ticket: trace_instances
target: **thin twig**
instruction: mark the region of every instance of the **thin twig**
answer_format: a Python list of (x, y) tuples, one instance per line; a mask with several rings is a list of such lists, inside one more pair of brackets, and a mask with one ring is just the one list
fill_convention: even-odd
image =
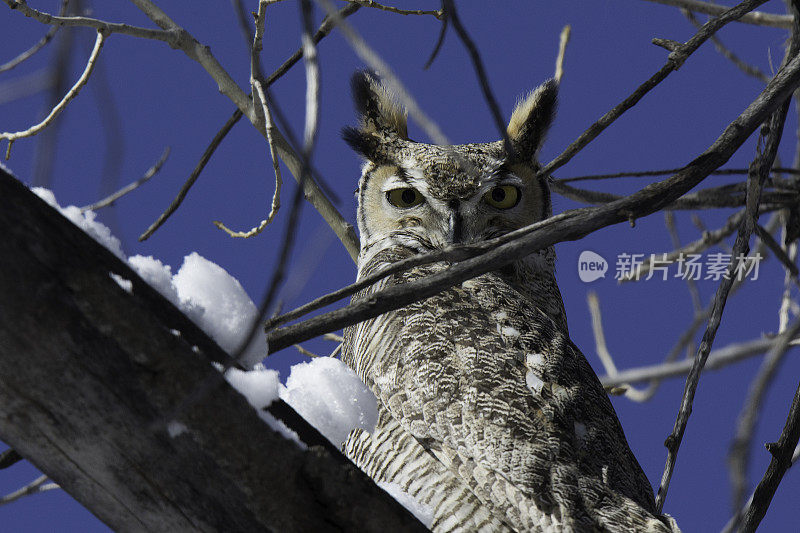
[[(792, 17), (790, 16), (759, 12), (751, 12), (741, 17), (738, 21), (744, 23), (755, 25), (789, 29), (792, 27)], [(668, 5), (690, 10), (696, 12), (716, 16), (725, 12), (727, 6), (714, 4), (709, 2), (694, 0), (646, 0), (646, 1)]]
[(514, 150), (512, 146), (507, 132), (506, 125), (498, 104), (489, 84), (488, 77), (478, 50), (465, 28), (462, 24), (457, 12), (454, 0), (443, 0), (443, 7), (447, 13), (448, 19), (450, 19), (457, 34), (466, 48), (480, 85), (483, 95), (508, 154), (513, 154)]
[[(713, 231), (704, 231), (701, 238), (685, 245), (665, 254), (660, 254), (659, 263), (662, 265), (671, 264), (688, 255), (699, 253), (717, 244), (730, 235), (737, 229), (745, 215), (745, 210), (741, 209), (728, 218), (725, 225)], [(635, 281), (642, 279), (652, 269), (652, 262), (643, 262), (627, 273), (623, 274), (619, 280), (620, 282)]]
[(781, 262), (789, 275), (791, 280), (798, 284), (798, 275), (800, 275), (798, 268), (783, 249), (777, 242), (772, 235), (759, 225), (755, 225), (755, 230), (758, 236), (775, 255), (777, 259)]
[[(749, 64), (740, 58), (722, 43), (722, 42), (717, 36), (713, 36), (711, 40), (718, 52), (736, 66), (740, 70), (747, 75), (755, 78), (766, 84), (770, 77), (758, 68)], [(681, 9), (684, 15), (698, 30), (702, 25), (692, 11), (685, 9)]]
[(57, 483), (45, 483), (49, 480), (47, 475), (42, 475), (27, 485), (15, 491), (0, 498), (0, 506), (6, 505), (27, 496), (43, 492), (61, 488)]
[[(679, 449), (691, 411), (701, 372), (706, 362), (720, 324), (727, 297), (735, 278), (734, 271), (738, 258), (749, 253), (749, 240), (757, 221), (761, 190), (776, 156), (790, 102), (788, 97), (773, 114), (769, 121), (769, 127), (764, 152), (759, 154), (750, 166), (752, 170), (748, 177), (747, 205), (744, 218), (740, 225), (728, 271), (730, 277), (722, 279), (714, 298), (713, 310), (685, 386), (680, 408), (671, 434), (665, 440), (668, 456), (656, 498), (656, 508), (658, 512), (662, 510), (676, 462)], [(794, 51), (787, 51), (787, 59), (794, 56)]]
[(293, 345), (301, 354), (311, 358), (319, 358), (320, 356), (308, 350), (299, 344), (294, 344), (296, 345)]
[(678, 69), (692, 53), (693, 53), (717, 31), (730, 22), (740, 18), (768, 0), (745, 0), (736, 6), (726, 10), (718, 17), (709, 21), (690, 39), (678, 49), (669, 54), (667, 63), (657, 72), (642, 84), (629, 96), (621, 103), (609, 111), (593, 124), (573, 142), (560, 154), (541, 169), (539, 175), (548, 175), (571, 160), (575, 155), (593, 140), (618, 118), (637, 103), (672, 72)]
[(566, 47), (569, 41), (571, 33), (571, 25), (565, 25), (561, 32), (559, 40), (559, 49), (556, 61), (554, 79), (560, 84), (564, 71), (564, 66)]
[[(263, 47), (262, 43), (266, 16), (265, 9), (268, 4), (265, 0), (260, 0), (256, 19), (256, 27), (253, 37), (253, 41), (250, 47), (251, 65), (251, 94), (258, 96), (254, 100), (254, 105), (260, 104), (264, 119), (268, 146), (275, 177), (275, 188), (270, 209), (267, 218), (261, 221), (259, 225), (246, 232), (234, 232), (227, 228), (222, 222), (214, 221), (215, 226), (227, 233), (232, 237), (249, 238), (262, 232), (274, 219), (280, 207), (280, 197), (282, 185), (282, 179), (277, 152), (274, 142), (274, 134), (276, 130), (273, 122), (271, 113), (267, 104), (263, 85), (260, 79), (260, 62), (259, 55)], [(245, 27), (245, 32), (249, 31)]]
[[(61, 26), (52, 26), (40, 40), (31, 47), (4, 64), (0, 65), (0, 73), (1, 73), (11, 70), (31, 57), (49, 43), (57, 33)], [(70, 0), (62, 0), (58, 16), (63, 16), (66, 12)]]
[[(591, 317), (592, 329), (595, 340), (597, 354), (601, 361), (607, 374), (612, 377), (617, 375), (618, 371), (613, 359), (607, 347), (602, 324), (602, 317), (599, 305), (599, 300), (595, 291), (590, 291), (587, 295), (587, 302)], [(616, 387), (624, 389), (624, 395), (633, 401), (639, 402), (644, 401), (643, 396), (647, 392), (636, 389), (628, 383), (623, 382)]]
[[(627, 383), (636, 383), (675, 377), (685, 375), (690, 371), (693, 364), (693, 359), (683, 359), (678, 361), (666, 362), (622, 370), (613, 375), (600, 376), (600, 381), (605, 388), (618, 388)], [(720, 369), (743, 360), (766, 353), (769, 349), (775, 345), (775, 336), (743, 342), (739, 342), (713, 350), (709, 355), (704, 370), (713, 370)], [(796, 338), (791, 341), (791, 346), (800, 346), (800, 338)]]
[(362, 6), (372, 8), (403, 15), (431, 15), (440, 20), (443, 16), (442, 10), (406, 10), (380, 4), (372, 0), (347, 0), (348, 2)]
[(334, 4), (329, 0), (314, 0), (323, 7), (332, 18), (357, 55), (373, 70), (379, 72), (382, 80), (390, 91), (395, 95), (411, 116), (435, 144), (447, 146), (452, 144), (435, 122), (425, 114), (388, 64), (368, 45), (351, 24), (345, 21), (336, 10)]
[(795, 320), (791, 328), (788, 328), (776, 338), (761, 365), (749, 388), (747, 396), (737, 420), (735, 436), (731, 444), (728, 456), (729, 472), (733, 488), (733, 508), (738, 509), (742, 507), (747, 487), (747, 474), (749, 466), (751, 445), (763, 400), (770, 384), (773, 380), (790, 346), (790, 342), (800, 331), (800, 320)]
[(447, 11), (443, 7), (442, 9), (443, 15), (441, 18), (442, 24), (441, 24), (437, 40), (431, 53), (428, 59), (424, 65), (422, 70), (428, 70), (438, 55), (443, 45), (449, 25), (449, 19)]
[(90, 27), (109, 35), (115, 33), (142, 38), (163, 41), (175, 48), (181, 36), (173, 32), (133, 26), (127, 24), (115, 23), (79, 16), (62, 17), (53, 15), (31, 8), (25, 2), (17, 0), (3, 0), (11, 9), (17, 10), (27, 17), (32, 18), (44, 24), (59, 26), (67, 26)]
[(792, 466), (794, 458), (794, 452), (797, 448), (800, 437), (800, 384), (794, 396), (782, 433), (776, 443), (768, 443), (766, 446), (772, 457), (764, 476), (754, 491), (752, 501), (746, 510), (742, 531), (749, 533), (755, 530), (765, 515), (776, 490), (787, 470)]
[(83, 72), (77, 81), (58, 104), (53, 108), (44, 120), (26, 130), (12, 133), (8, 132), (0, 133), (0, 140), (5, 139), (9, 141), (5, 159), (9, 160), (11, 147), (15, 140), (36, 135), (51, 124), (56, 117), (64, 110), (70, 101), (76, 97), (87, 82), (94, 68), (99, 53), (102, 48), (105, 41), (106, 35), (104, 31), (98, 29), (96, 40), (92, 51)]
[[(665, 211), (665, 224), (671, 239), (673, 247), (677, 249), (681, 247), (680, 239), (676, 227), (674, 214), (670, 211)], [(702, 305), (699, 291), (694, 279), (690, 276), (685, 276), (685, 278), (692, 302), (695, 314), (702, 312)]]
[(228, 133), (233, 127), (243, 116), (241, 111), (237, 109), (216, 134), (209, 145), (206, 149), (187, 180), (183, 185), (177, 195), (165, 211), (148, 228), (143, 234), (139, 236), (138, 240), (143, 241), (149, 238), (179, 207), (204, 168), (219, 145)]
[[(700, 190), (695, 192), (688, 193), (665, 208), (673, 210), (686, 210), (705, 209), (723, 207), (738, 207), (744, 205), (746, 187), (746, 183), (732, 183)], [(606, 192), (581, 189), (568, 185), (562, 182), (554, 181), (549, 185), (552, 191), (566, 198), (583, 203), (592, 204), (600, 204), (620, 199), (622, 196)], [(800, 191), (793, 188), (782, 188), (782, 183), (780, 189), (764, 191), (762, 195), (762, 207), (768, 207), (772, 208), (795, 205), (800, 202)], [(767, 186), (774, 187), (776, 184), (770, 182)]]
[[(265, 126), (252, 104), (252, 100), (233, 79), (212, 54), (209, 47), (201, 44), (188, 32), (177, 24), (150, 0), (130, 0), (154, 22), (165, 30), (179, 33), (181, 37), (176, 47), (202, 66), (217, 83), (220, 91), (234, 102), (238, 108), (258, 130), (266, 138)], [(354, 261), (358, 253), (358, 240), (351, 224), (347, 222), (313, 179), (301, 180), (304, 165), (303, 161), (277, 129), (273, 135), (278, 154), (298, 182), (302, 182), (304, 197), (315, 207), (345, 246)], [(338, 21), (342, 20), (341, 13), (335, 12)], [(278, 109), (273, 106), (274, 111), (279, 119)]]
[[(599, 180), (630, 177), (653, 177), (673, 174), (681, 170), (680, 168), (646, 171), (633, 171), (605, 174), (587, 175), (567, 178), (555, 179), (552, 181), (563, 183), (578, 181)], [(720, 169), (709, 174), (712, 175), (745, 175), (749, 173), (748, 169)], [(772, 169), (772, 173), (782, 173), (787, 174), (800, 175), (800, 170), (789, 168), (778, 167)]]
[(156, 163), (148, 169), (142, 177), (109, 196), (95, 203), (81, 208), (81, 212), (85, 212), (91, 210), (95, 211), (113, 204), (118, 199), (135, 190), (147, 182), (158, 173), (170, 154), (170, 147), (167, 145)]

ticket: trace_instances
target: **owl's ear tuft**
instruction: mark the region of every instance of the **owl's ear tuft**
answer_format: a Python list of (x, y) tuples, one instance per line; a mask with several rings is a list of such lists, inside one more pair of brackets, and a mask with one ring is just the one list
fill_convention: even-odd
[(365, 132), (360, 129), (349, 127), (342, 128), (342, 137), (351, 148), (368, 161), (379, 162), (386, 158), (381, 155), (385, 152), (383, 149), (383, 144), (378, 136), (374, 134)]
[(548, 80), (517, 102), (507, 128), (508, 137), (517, 156), (527, 161), (532, 161), (542, 144), (555, 115), (557, 101), (558, 83), (553, 79)]
[(382, 83), (375, 73), (367, 71), (359, 71), (354, 74), (351, 83), (356, 109), (359, 115), (359, 128), (362, 132), (376, 134), (387, 137), (395, 136), (407, 140), (407, 121), (406, 112)]

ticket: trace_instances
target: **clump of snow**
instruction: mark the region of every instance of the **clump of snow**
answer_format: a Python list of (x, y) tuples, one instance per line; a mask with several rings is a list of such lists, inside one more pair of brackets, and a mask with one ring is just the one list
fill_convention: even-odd
[(279, 389), (281, 386), (277, 370), (267, 369), (260, 364), (250, 371), (242, 371), (235, 368), (228, 369), (225, 373), (225, 379), (237, 390), (243, 395), (254, 408), (261, 409), (267, 406), (279, 397)]
[(132, 291), (132, 281), (112, 272), (109, 272), (109, 276), (124, 290), (129, 293), (133, 292)]
[(408, 510), (421, 522), (429, 529), (432, 527), (434, 515), (433, 508), (416, 500), (402, 489), (399, 484), (388, 482), (380, 481), (376, 484), (385, 491)]
[(108, 227), (96, 220), (96, 213), (92, 211), (81, 212), (80, 208), (75, 206), (61, 207), (57, 202), (54, 195), (50, 190), (38, 187), (34, 187), (32, 191), (49, 205), (54, 208), (102, 245), (108, 249), (118, 257), (124, 261), (126, 258), (122, 250), (120, 240), (112, 234)]
[[(253, 323), (258, 317), (258, 310), (239, 282), (218, 265), (194, 252), (184, 258), (182, 266), (172, 280), (185, 313), (205, 331), (211, 335), (222, 348), (231, 353), (236, 351)], [(251, 367), (262, 360), (266, 354), (266, 341), (264, 332), (260, 331), (239, 357), (239, 361), (247, 367)]]
[(129, 258), (128, 262), (131, 268), (145, 281), (167, 299), (175, 305), (180, 308), (180, 302), (177, 291), (173, 284), (171, 268), (169, 265), (164, 265), (161, 261), (150, 256), (134, 255)]
[[(130, 258), (129, 263), (138, 274), (213, 338), (221, 347), (231, 354), (236, 351), (258, 314), (256, 307), (239, 282), (221, 267), (194, 252), (185, 257), (182, 265), (176, 274), (172, 274), (171, 267), (154, 258), (137, 255)], [(260, 362), (266, 354), (266, 341), (264, 332), (260, 331), (239, 358), (239, 362), (249, 368)]]
[(373, 394), (351, 369), (338, 359), (327, 357), (321, 357), (293, 366), (285, 388), (281, 389), (280, 396), (336, 446), (344, 442), (352, 429), (360, 428), (372, 433), (377, 422), (377, 400)]
[[(257, 308), (237, 280), (216, 264), (194, 252), (186, 257), (177, 274), (172, 274), (171, 267), (154, 258), (137, 255), (127, 259), (122, 250), (120, 241), (113, 235), (108, 227), (96, 220), (96, 214), (92, 211), (81, 212), (80, 208), (73, 206), (61, 207), (52, 192), (43, 188), (33, 188), (33, 192), (121, 259), (126, 260), (134, 271), (189, 317), (229, 353), (235, 353), (257, 315)], [(266, 353), (265, 333), (259, 332), (240, 356), (238, 361), (249, 368), (261, 361)], [(112, 276), (124, 290), (130, 281)]]
[[(280, 382), (277, 370), (266, 369), (260, 362), (251, 371), (242, 371), (232, 367), (225, 372), (224, 377), (232, 387), (242, 394), (257, 411), (260, 417), (274, 430), (281, 434), (286, 438), (294, 441), (304, 450), (307, 446), (299, 438), (298, 434), (287, 427), (284, 423), (277, 419), (264, 409), (279, 397), (279, 392), (283, 387)], [(218, 369), (222, 369), (222, 365), (214, 364)]]

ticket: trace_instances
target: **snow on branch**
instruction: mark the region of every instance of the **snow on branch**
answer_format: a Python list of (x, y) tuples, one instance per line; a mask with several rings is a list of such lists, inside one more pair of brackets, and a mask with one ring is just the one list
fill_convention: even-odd
[[(221, 348), (122, 261), (86, 235), (0, 169), (0, 226), (5, 237), (0, 241), (0, 314), (6, 318), (0, 322), (0, 437), (114, 530), (201, 531), (353, 531), (426, 530), (415, 518), (370, 481), (283, 401), (271, 404), (267, 410), (295, 430), (307, 447), (301, 447), (263, 423), (260, 413), (223, 381), (172, 420), (163, 417), (215, 370), (209, 361), (225, 362), (229, 358)], [(108, 272), (131, 281), (130, 291), (121, 288)]]

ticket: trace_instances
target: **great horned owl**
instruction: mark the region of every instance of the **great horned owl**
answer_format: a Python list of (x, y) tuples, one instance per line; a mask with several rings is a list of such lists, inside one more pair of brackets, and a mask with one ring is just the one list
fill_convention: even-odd
[[(379, 402), (379, 423), (372, 434), (355, 429), (344, 444), (345, 453), (376, 481), (393, 482), (434, 510), (433, 531), (674, 531), (671, 519), (656, 515), (651, 486), (629, 448), (613, 408), (593, 370), (568, 337), (564, 308), (554, 276), (554, 251), (549, 248), (502, 269), (471, 279), (419, 302), (345, 329), (343, 359), (374, 392)], [(517, 104), (507, 129), (509, 144), (497, 142), (442, 146), (419, 143), (408, 139), (405, 113), (374, 74), (358, 72), (352, 82), (360, 122), (358, 128), (345, 128), (344, 139), (366, 160), (357, 193), (360, 238), (359, 277), (363, 277), (411, 255), (433, 251), (448, 244), (482, 241), (546, 218), (552, 212), (547, 181), (537, 177), (536, 153), (554, 116), (558, 84), (550, 79)], [(449, 268), (447, 263), (434, 263), (394, 275), (355, 296), (358, 300), (384, 287), (417, 279)]]

